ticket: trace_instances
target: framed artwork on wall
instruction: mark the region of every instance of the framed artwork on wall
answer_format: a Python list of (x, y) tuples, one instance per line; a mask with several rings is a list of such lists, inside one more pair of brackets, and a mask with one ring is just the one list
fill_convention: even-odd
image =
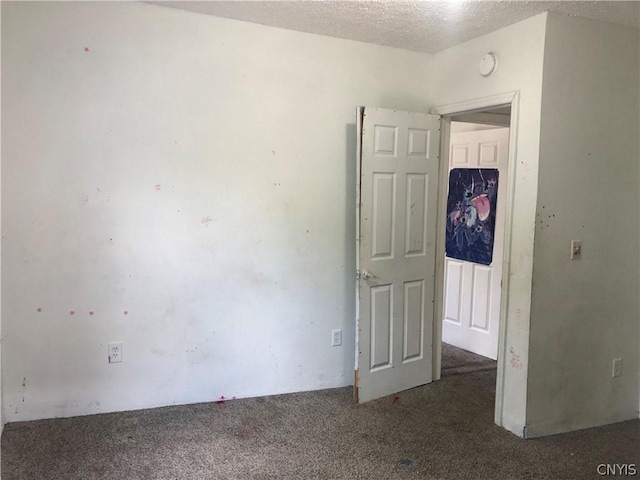
[(487, 265), (492, 264), (493, 252), (499, 171), (495, 169), (471, 169), (457, 168), (450, 171), (449, 180), (449, 190), (447, 206), (446, 257)]

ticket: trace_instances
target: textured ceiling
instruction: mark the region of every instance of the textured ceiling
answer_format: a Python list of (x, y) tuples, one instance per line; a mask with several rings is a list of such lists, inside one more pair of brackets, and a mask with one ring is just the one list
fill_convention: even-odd
[(500, 1), (478, 0), (464, 1), (392, 0), (382, 1), (360, 0), (338, 1), (333, 0), (317, 1), (304, 0), (288, 1), (167, 1), (147, 2), (169, 7), (288, 29), (431, 53), (437, 52), (545, 11), (554, 11), (608, 22), (640, 29), (640, 1)]

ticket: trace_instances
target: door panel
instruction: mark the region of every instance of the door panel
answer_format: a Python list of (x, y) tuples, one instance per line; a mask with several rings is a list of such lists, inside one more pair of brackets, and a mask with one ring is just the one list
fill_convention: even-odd
[(464, 272), (462, 262), (454, 260), (447, 259), (446, 266), (447, 269), (445, 275), (448, 281), (445, 293), (445, 320), (452, 323), (461, 324), (462, 312), (462, 298), (463, 276)]
[(488, 266), (449, 258), (445, 258), (445, 280), (444, 297), (443, 342), (450, 344), (493, 359), (497, 358), (504, 231), (504, 225), (506, 206), (506, 186), (509, 138), (509, 128), (487, 130), (455, 134), (451, 135), (449, 169), (458, 168), (497, 168), (500, 173), (498, 189), (494, 239), (493, 262)]
[(491, 297), (491, 284), (492, 268), (482, 265), (473, 265), (473, 280), (472, 301), (471, 328), (485, 332), (489, 332), (490, 303)]
[(450, 159), (451, 168), (466, 168), (469, 166), (470, 158), (470, 146), (467, 144), (461, 144), (457, 145), (451, 145), (451, 152)]
[(424, 281), (404, 282), (404, 326), (403, 363), (410, 361), (419, 360), (423, 357), (424, 347), (423, 339), (424, 321), (425, 317), (424, 306)]
[(481, 141), (479, 144), (479, 151), (478, 166), (484, 168), (499, 168), (498, 161), (500, 150), (500, 143), (497, 141)]
[(427, 176), (424, 174), (407, 174), (407, 202), (405, 206), (406, 217), (405, 221), (406, 225), (405, 242), (405, 256), (425, 255), (425, 249), (426, 223), (425, 221), (426, 201), (428, 197)]
[(370, 367), (372, 371), (384, 368), (389, 367), (393, 349), (392, 342), (392, 332), (393, 296), (392, 285), (384, 285), (371, 288), (371, 362)]
[(372, 226), (372, 258), (393, 258), (393, 253), (394, 230), (393, 229), (395, 209), (395, 173), (373, 173), (373, 203)]
[(358, 189), (360, 195), (358, 239), (358, 269), (362, 273), (358, 285), (358, 355), (357, 398), (362, 402), (427, 383), (432, 379), (431, 361), (434, 301), (435, 242), (438, 180), (439, 116), (366, 108), (361, 123), (359, 184)]

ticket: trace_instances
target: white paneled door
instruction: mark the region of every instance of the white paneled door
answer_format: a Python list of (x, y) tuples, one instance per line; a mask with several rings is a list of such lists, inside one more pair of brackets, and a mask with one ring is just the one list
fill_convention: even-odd
[(509, 128), (500, 128), (480, 131), (451, 134), (450, 149), (449, 170), (456, 168), (498, 168), (499, 174), (494, 240), (493, 259), (491, 265), (482, 265), (450, 258), (445, 258), (444, 314), (442, 336), (443, 342), (497, 360), (500, 305), (506, 198), (506, 189), (509, 137)]
[(359, 109), (360, 148), (359, 189), (359, 216), (357, 242), (359, 279), (358, 284), (357, 398), (362, 402), (432, 382), (432, 336), (434, 312), (434, 290), (437, 199), (438, 182), (440, 117), (431, 115), (372, 108)]

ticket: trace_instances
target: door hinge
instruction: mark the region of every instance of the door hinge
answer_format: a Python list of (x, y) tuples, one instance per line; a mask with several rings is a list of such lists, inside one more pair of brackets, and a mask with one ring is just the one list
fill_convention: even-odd
[(359, 370), (354, 370), (354, 381), (353, 398), (355, 402), (355, 403), (359, 403)]
[(356, 269), (356, 279), (359, 280), (361, 279), (361, 273), (359, 269)]

